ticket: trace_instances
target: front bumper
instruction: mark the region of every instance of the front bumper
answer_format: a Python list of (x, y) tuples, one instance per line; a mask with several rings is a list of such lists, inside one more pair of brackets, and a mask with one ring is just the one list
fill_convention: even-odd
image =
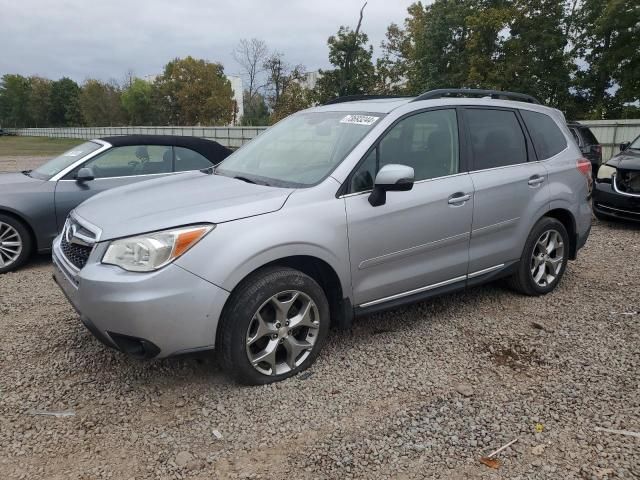
[(625, 195), (615, 191), (610, 183), (595, 182), (593, 194), (593, 209), (597, 214), (620, 219), (640, 222), (640, 196)]
[(107, 345), (135, 356), (147, 358), (156, 357), (160, 358), (195, 351), (213, 349), (218, 321), (229, 293), (174, 264), (151, 273), (137, 273), (127, 272), (115, 266), (103, 265), (92, 257), (101, 257), (95, 250), (86, 265), (79, 271), (67, 262), (60, 249), (60, 238), (56, 238), (53, 245), (54, 278), (80, 316), (81, 320), (94, 336)]

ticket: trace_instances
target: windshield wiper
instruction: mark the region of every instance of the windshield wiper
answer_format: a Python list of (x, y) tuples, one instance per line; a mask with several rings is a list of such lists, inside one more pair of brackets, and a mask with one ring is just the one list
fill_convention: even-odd
[(31, 174), (32, 170), (23, 170), (21, 173), (26, 176), (31, 177)]
[(246, 182), (246, 183), (257, 184), (257, 182), (246, 177), (240, 176), (234, 176), (233, 178)]

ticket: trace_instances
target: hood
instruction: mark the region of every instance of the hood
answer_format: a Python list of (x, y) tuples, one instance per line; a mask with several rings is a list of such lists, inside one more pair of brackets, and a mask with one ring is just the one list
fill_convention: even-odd
[(0, 172), (0, 194), (7, 189), (19, 189), (23, 187), (27, 187), (27, 188), (42, 184), (45, 180), (36, 179), (22, 173), (8, 173)]
[(76, 214), (102, 229), (101, 240), (106, 240), (196, 223), (221, 223), (275, 211), (281, 208), (293, 190), (252, 184), (239, 180), (219, 175), (211, 175), (195, 172), (160, 178), (109, 190), (91, 198), (75, 209)]
[(628, 149), (624, 151), (611, 158), (606, 164), (617, 168), (631, 170), (640, 170), (640, 151)]

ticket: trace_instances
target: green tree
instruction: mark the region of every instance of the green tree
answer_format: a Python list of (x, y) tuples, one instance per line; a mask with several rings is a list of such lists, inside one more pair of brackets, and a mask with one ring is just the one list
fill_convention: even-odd
[(50, 125), (52, 80), (36, 76), (29, 77), (30, 87), (30, 92), (27, 106), (32, 125), (36, 127), (46, 127)]
[(121, 95), (121, 103), (128, 116), (129, 125), (150, 125), (154, 119), (153, 94), (153, 84), (143, 79), (137, 78), (132, 78), (128, 86), (123, 91)]
[(4, 74), (0, 80), (0, 122), (3, 126), (20, 127), (28, 126), (30, 122), (28, 103), (30, 92), (30, 83), (28, 78), (20, 75), (10, 74)]
[(329, 61), (336, 68), (326, 71), (320, 71), (322, 77), (318, 80), (317, 89), (318, 100), (322, 103), (336, 97), (350, 95), (371, 93), (376, 82), (374, 65), (372, 61), (373, 47), (368, 44), (368, 35), (360, 31), (363, 17), (364, 5), (360, 12), (359, 21), (355, 30), (341, 25), (336, 35), (330, 36), (328, 40), (329, 54)]
[(464, 28), (466, 35), (464, 46), (464, 54), (467, 58), (468, 70), (466, 79), (461, 79), (464, 87), (501, 89), (506, 82), (504, 76), (505, 60), (504, 47), (509, 34), (510, 23), (515, 16), (514, 2), (489, 0), (483, 1), (469, 2), (469, 10), (464, 21)]
[(611, 118), (622, 112), (622, 103), (637, 101), (640, 97), (640, 6), (636, 0), (583, 0), (576, 14), (576, 26), (577, 30), (574, 53), (585, 66), (579, 68), (576, 74), (576, 85), (580, 93), (591, 106), (589, 115), (594, 118)]
[(312, 105), (314, 98), (314, 92), (302, 86), (299, 81), (292, 81), (284, 91), (275, 105), (268, 123), (273, 124), (286, 117), (298, 111), (305, 109)]
[(408, 90), (415, 94), (428, 90), (437, 88), (466, 86), (469, 75), (469, 53), (466, 48), (471, 33), (467, 20), (474, 12), (472, 1), (438, 0), (425, 7), (420, 1), (409, 7), (405, 27), (411, 45), (406, 53), (409, 66), (407, 76)]
[(385, 40), (381, 43), (382, 53), (381, 57), (377, 59), (374, 92), (380, 94), (400, 94), (407, 93), (407, 77), (409, 72), (410, 66), (409, 58), (411, 57), (413, 45), (405, 30), (393, 22), (387, 29)]
[(113, 126), (122, 125), (124, 121), (124, 111), (122, 107), (120, 97), (121, 93), (119, 87), (111, 83), (106, 83), (93, 79), (89, 79), (83, 84), (80, 95), (80, 105), (82, 117), (86, 126)]
[(224, 75), (224, 71), (221, 64), (195, 59), (189, 56), (183, 59), (177, 58), (165, 65), (164, 72), (156, 80), (155, 84), (157, 91), (154, 96), (160, 104), (162, 117), (165, 123), (175, 125), (225, 125), (230, 123), (233, 117), (234, 107), (233, 94), (230, 82)]
[(259, 93), (254, 93), (252, 97), (249, 94), (247, 89), (243, 94), (244, 106), (244, 113), (241, 119), (241, 125), (246, 126), (263, 126), (269, 124), (269, 110), (265, 100), (265, 97)]
[(576, 0), (561, 1), (549, 0), (436, 0), (427, 6), (418, 1), (410, 6), (402, 29), (393, 23), (388, 29), (382, 56), (378, 61), (377, 90), (386, 93), (416, 93), (437, 88), (489, 88), (520, 91), (538, 96), (545, 103), (574, 112), (579, 111), (583, 103), (571, 94), (571, 72), (574, 67), (573, 59), (568, 53), (568, 39), (578, 23), (574, 14)]
[[(295, 84), (299, 86), (305, 79), (305, 68), (302, 64), (293, 66), (284, 60), (284, 55), (278, 52), (274, 52), (267, 60), (264, 65), (264, 68), (267, 73), (267, 81), (265, 87), (267, 104), (271, 111), (277, 110), (281, 102), (289, 89)], [(289, 103), (292, 97), (288, 97), (287, 100)]]
[(510, 35), (504, 43), (503, 61), (500, 70), (501, 78), (497, 81), (495, 87), (528, 93), (537, 97), (545, 104), (566, 109), (570, 101), (569, 95), (570, 75), (574, 67), (571, 57), (566, 50), (568, 42), (567, 32), (570, 27), (562, 3), (555, 0), (516, 0), (510, 10), (511, 18), (509, 29)]
[(76, 82), (66, 77), (53, 82), (51, 88), (51, 124), (54, 126), (77, 126), (82, 124), (79, 96), (80, 96), (80, 88)]

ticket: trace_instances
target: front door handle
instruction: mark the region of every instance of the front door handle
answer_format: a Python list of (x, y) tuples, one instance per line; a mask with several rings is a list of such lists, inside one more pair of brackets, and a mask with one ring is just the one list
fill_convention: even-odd
[(463, 204), (471, 199), (471, 195), (460, 192), (459, 192), (450, 196), (448, 200), (448, 204), (450, 205), (459, 206)]
[(545, 181), (545, 177), (538, 175), (533, 175), (533, 176), (529, 178), (528, 183), (529, 186), (537, 186), (541, 184)]

